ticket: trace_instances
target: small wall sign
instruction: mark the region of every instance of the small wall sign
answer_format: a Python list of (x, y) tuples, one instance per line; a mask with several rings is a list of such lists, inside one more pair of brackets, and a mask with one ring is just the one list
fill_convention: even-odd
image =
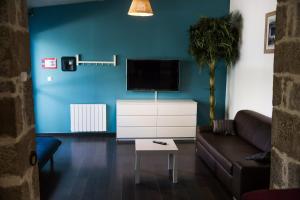
[(46, 69), (57, 69), (57, 59), (55, 58), (43, 58), (42, 61), (42, 67)]

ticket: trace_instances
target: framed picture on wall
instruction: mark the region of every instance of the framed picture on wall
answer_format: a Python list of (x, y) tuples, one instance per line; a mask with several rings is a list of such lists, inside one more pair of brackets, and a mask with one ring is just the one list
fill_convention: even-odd
[(274, 53), (275, 44), (275, 40), (276, 24), (276, 11), (272, 11), (274, 12), (266, 13), (265, 20), (265, 31), (264, 48), (264, 53)]

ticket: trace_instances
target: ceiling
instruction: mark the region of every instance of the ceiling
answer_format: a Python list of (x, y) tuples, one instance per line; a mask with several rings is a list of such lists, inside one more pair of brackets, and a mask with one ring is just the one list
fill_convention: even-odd
[(40, 7), (50, 6), (57, 5), (70, 4), (79, 3), (100, 1), (105, 1), (103, 0), (27, 0), (28, 6), (29, 8)]

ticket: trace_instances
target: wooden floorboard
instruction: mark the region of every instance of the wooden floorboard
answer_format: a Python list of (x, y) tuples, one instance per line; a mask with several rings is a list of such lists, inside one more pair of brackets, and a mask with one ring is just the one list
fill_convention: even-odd
[(40, 187), (42, 200), (140, 200), (232, 200), (229, 194), (204, 164), (195, 154), (195, 147), (194, 143), (177, 143), (179, 150), (178, 159), (178, 183), (174, 185), (171, 181), (171, 175), (167, 168), (167, 157), (164, 155), (151, 155), (142, 157), (141, 166), (141, 183), (137, 186), (134, 181), (134, 143), (116, 143), (115, 138), (107, 137), (65, 137), (59, 138), (63, 143), (54, 156), (54, 172), (50, 171), (49, 162), (40, 173)]

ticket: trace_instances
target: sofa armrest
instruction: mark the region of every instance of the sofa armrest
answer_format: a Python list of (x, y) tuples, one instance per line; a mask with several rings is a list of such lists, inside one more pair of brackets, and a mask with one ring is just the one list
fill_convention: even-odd
[(269, 187), (270, 175), (270, 165), (268, 164), (250, 164), (246, 166), (244, 165), (240, 162), (237, 162), (233, 163), (233, 180), (232, 184), (233, 194), (237, 199), (240, 199), (242, 194), (246, 192), (247, 192), (260, 189), (268, 189)]
[(197, 129), (197, 134), (199, 134), (203, 132), (212, 132), (213, 130), (211, 126), (198, 126)]

